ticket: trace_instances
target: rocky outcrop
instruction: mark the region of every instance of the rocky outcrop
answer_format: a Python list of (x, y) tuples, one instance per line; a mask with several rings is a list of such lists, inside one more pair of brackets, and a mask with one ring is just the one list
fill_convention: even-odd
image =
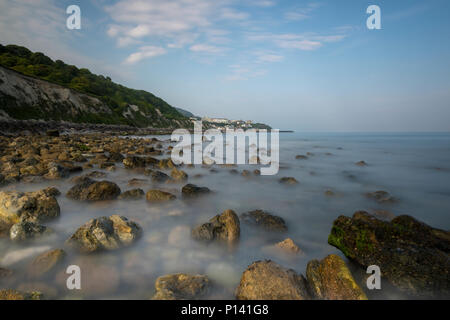
[(409, 216), (404, 215), (393, 218), (390, 222), (379, 220), (365, 211), (355, 212), (352, 218), (341, 216), (334, 222), (327, 242), (339, 249), (349, 258), (366, 267), (373, 265), (379, 266), (383, 276), (400, 289), (409, 294), (419, 296), (450, 296), (450, 233), (446, 231), (435, 229)]
[(160, 277), (156, 280), (155, 287), (156, 292), (152, 299), (155, 300), (191, 300), (204, 298), (208, 291), (210, 284), (208, 277), (201, 275), (190, 275), (181, 273), (179, 274), (168, 275)]
[(114, 215), (109, 217), (103, 217), (89, 220), (87, 223), (82, 226), (68, 239), (67, 244), (75, 247), (82, 252), (89, 253), (102, 250), (114, 250), (122, 247), (131, 245), (141, 234), (142, 230), (140, 226), (136, 223), (118, 215)]
[(350, 271), (344, 261), (338, 255), (330, 255), (320, 261), (314, 259), (308, 263), (306, 273), (309, 289), (314, 298), (324, 300), (367, 300), (367, 296), (354, 279)]
[(240, 235), (240, 225), (239, 218), (233, 210), (226, 210), (220, 215), (218, 215), (212, 218), (209, 222), (196, 227), (192, 231), (192, 237), (197, 240), (209, 242), (215, 240), (225, 241), (229, 243), (235, 242), (239, 239)]
[(307, 288), (306, 281), (304, 277), (293, 270), (285, 268), (270, 260), (258, 261), (250, 265), (244, 272), (241, 278), (240, 283), (236, 291), (236, 298), (240, 300), (306, 300), (310, 298)]
[(288, 230), (285, 221), (280, 217), (273, 215), (262, 210), (254, 210), (241, 214), (241, 221), (242, 221), (251, 225), (257, 226), (262, 228), (268, 231), (278, 231), (282, 232)]
[(107, 200), (112, 200), (117, 198), (121, 194), (121, 190), (115, 183), (108, 181), (103, 181), (97, 182), (88, 178), (80, 183), (72, 187), (66, 194), (68, 198), (75, 200), (86, 200), (90, 201)]

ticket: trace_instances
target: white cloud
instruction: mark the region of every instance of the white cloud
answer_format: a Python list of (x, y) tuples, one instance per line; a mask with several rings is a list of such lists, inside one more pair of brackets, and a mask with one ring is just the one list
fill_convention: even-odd
[(194, 52), (198, 52), (214, 54), (221, 53), (224, 51), (224, 48), (219, 47), (206, 44), (198, 44), (191, 46), (189, 49)]
[(296, 21), (302, 20), (310, 18), (311, 15), (313, 11), (320, 7), (320, 4), (315, 2), (311, 2), (304, 7), (291, 9), (291, 10), (285, 13), (285, 19), (289, 20)]
[(146, 59), (158, 56), (163, 55), (167, 52), (165, 49), (161, 47), (151, 46), (143, 46), (145, 47), (141, 47), (139, 51), (134, 53), (129, 56), (128, 57), (125, 62), (127, 64), (134, 64), (144, 59)]
[(276, 5), (277, 4), (273, 1), (267, 0), (254, 0), (250, 1), (250, 4), (254, 6), (262, 7), (266, 8), (267, 7), (271, 7)]
[(228, 8), (224, 8), (222, 11), (221, 17), (224, 19), (233, 20), (244, 20), (248, 19), (249, 15), (247, 13), (234, 10), (235, 9)]
[(238, 81), (247, 80), (265, 75), (268, 72), (265, 70), (253, 70), (252, 68), (248, 67), (243, 67), (243, 66), (239, 64), (235, 64), (229, 66), (231, 73), (231, 74), (225, 77), (225, 80), (230, 81)]
[(283, 56), (275, 54), (267, 53), (261, 53), (257, 54), (257, 61), (260, 62), (279, 62), (283, 60), (284, 58)]
[(249, 40), (256, 41), (271, 42), (275, 45), (280, 48), (287, 49), (297, 49), (305, 51), (310, 51), (318, 49), (322, 47), (325, 43), (338, 42), (344, 39), (346, 36), (341, 34), (337, 35), (329, 35), (325, 36), (313, 34), (250, 34), (248, 37)]

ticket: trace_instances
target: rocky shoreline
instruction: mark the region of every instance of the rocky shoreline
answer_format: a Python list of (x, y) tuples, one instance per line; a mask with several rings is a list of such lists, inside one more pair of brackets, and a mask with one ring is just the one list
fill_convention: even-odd
[[(110, 172), (120, 169), (143, 172), (152, 181), (169, 185), (178, 192), (186, 203), (208, 195), (212, 192), (208, 187), (193, 185), (188, 174), (170, 160), (170, 143), (156, 139), (132, 139), (119, 136), (129, 128), (99, 126), (116, 134), (99, 133), (60, 135), (61, 130), (72, 130), (73, 124), (50, 124), (31, 121), (29, 127), (23, 126), (21, 134), (0, 136), (1, 165), (0, 182), (3, 186), (14, 183), (32, 184), (44, 181), (66, 180), (73, 186), (63, 195), (55, 186), (32, 192), (0, 191), (0, 236), (14, 243), (32, 243), (55, 232), (44, 224), (65, 214), (59, 204), (61, 196), (78, 202), (123, 201), (146, 201), (150, 204), (173, 201), (178, 196), (166, 190), (137, 188), (124, 191), (113, 181), (104, 180), (104, 171), (91, 171), (98, 168)], [(334, 222), (327, 242), (337, 248), (363, 272), (369, 265), (379, 265), (383, 278), (400, 291), (414, 298), (450, 298), (450, 232), (433, 228), (409, 216), (398, 216), (386, 221), (362, 211), (354, 214), (352, 218), (340, 216)], [(248, 261), (249, 267), (243, 272), (235, 294), (236, 299), (251, 300), (279, 299), (300, 300), (318, 299), (331, 300), (366, 300), (365, 282), (355, 278), (346, 262), (339, 255), (331, 254), (320, 260), (312, 260), (307, 263), (305, 276), (272, 260)], [(147, 230), (138, 222), (121, 215), (106, 215), (101, 217), (92, 218), (74, 230), (67, 240), (34, 256), (25, 273), (34, 281), (59, 274), (69, 251), (72, 255), (93, 255), (107, 251), (126, 250), (137, 242)], [(289, 255), (302, 255), (302, 250), (291, 239), (284, 236), (290, 227), (283, 218), (260, 209), (239, 214), (229, 209), (198, 225), (190, 225), (191, 236), (195, 241), (227, 247), (231, 251), (240, 245), (242, 225), (245, 224), (266, 234), (278, 234), (286, 240), (274, 244), (273, 248)], [(207, 297), (211, 288), (218, 285), (205, 275), (185, 273), (165, 274), (156, 279), (153, 299), (201, 299)], [(38, 288), (26, 291), (20, 290), (10, 279), (16, 270), (0, 265), (0, 299), (44, 299), (53, 295)], [(293, 177), (282, 177), (279, 186), (285, 188), (294, 188), (299, 183)], [(2, 130), (19, 124), (9, 122)], [(81, 126), (88, 131), (99, 127)], [(203, 170), (211, 170), (211, 166), (203, 165)], [(139, 185), (139, 181), (133, 179), (129, 183)], [(377, 194), (370, 196), (379, 201)], [(237, 169), (228, 168), (231, 174)], [(155, 156), (166, 156), (162, 160)]]

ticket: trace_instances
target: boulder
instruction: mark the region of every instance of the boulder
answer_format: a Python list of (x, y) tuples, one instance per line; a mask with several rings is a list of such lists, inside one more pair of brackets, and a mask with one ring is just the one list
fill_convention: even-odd
[(199, 187), (195, 185), (191, 184), (186, 184), (182, 189), (182, 193), (183, 197), (194, 197), (205, 194), (210, 193), (210, 189), (206, 187)]
[(176, 199), (176, 196), (170, 193), (158, 190), (149, 190), (146, 195), (146, 197), (147, 201), (152, 202), (156, 202), (167, 201)]
[(203, 275), (190, 275), (182, 273), (178, 274), (167, 275), (160, 277), (156, 280), (155, 287), (156, 292), (152, 299), (155, 300), (189, 300), (200, 299), (206, 296), (209, 290), (210, 282), (207, 276)]
[(86, 178), (81, 182), (71, 188), (66, 194), (68, 198), (75, 200), (86, 200), (90, 201), (105, 200), (114, 200), (120, 195), (121, 191), (117, 184), (109, 181), (103, 181), (97, 182), (88, 178)]
[(11, 225), (21, 221), (40, 222), (44, 222), (60, 216), (60, 208), (56, 199), (48, 189), (35, 192), (20, 192), (12, 191), (0, 192), (0, 223), (7, 225)]
[(226, 210), (220, 215), (218, 215), (211, 219), (209, 222), (196, 227), (192, 231), (192, 235), (194, 239), (204, 241), (208, 241), (217, 240), (226, 241), (230, 243), (235, 242), (239, 239), (240, 235), (240, 224), (239, 219), (235, 212), (231, 210)]
[(257, 226), (261, 227), (268, 231), (286, 231), (287, 227), (285, 221), (280, 217), (273, 215), (262, 210), (254, 210), (241, 214), (241, 220), (246, 223)]
[(237, 299), (242, 300), (306, 300), (310, 298), (307, 289), (306, 281), (304, 277), (293, 270), (285, 268), (270, 260), (258, 261), (250, 265), (243, 273), (238, 287), (235, 293)]
[(18, 223), (13, 225), (12, 226), (9, 231), (10, 239), (17, 242), (28, 240), (30, 240), (51, 234), (53, 232), (51, 229), (33, 222), (22, 221)]
[(354, 279), (350, 271), (344, 261), (339, 256), (332, 254), (320, 261), (316, 260), (313, 260), (308, 263), (306, 273), (309, 289), (314, 298), (324, 300), (367, 300), (367, 296)]
[(36, 257), (31, 263), (29, 267), (29, 272), (32, 277), (40, 277), (51, 272), (54, 272), (55, 270), (61, 263), (64, 259), (66, 254), (62, 249), (54, 249), (56, 250), (51, 250), (43, 253)]
[(450, 296), (450, 232), (433, 228), (407, 215), (398, 216), (389, 221), (381, 221), (363, 210), (354, 214), (352, 218), (341, 216), (334, 221), (328, 242), (339, 249), (349, 258), (366, 268), (371, 265), (379, 266), (384, 277), (401, 290), (411, 295), (425, 297)]
[(119, 196), (119, 199), (126, 200), (138, 200), (144, 197), (145, 194), (143, 190), (138, 188), (139, 189), (134, 189), (126, 191)]
[(90, 220), (76, 231), (67, 241), (68, 244), (74, 246), (82, 252), (89, 253), (104, 250), (114, 250), (122, 247), (131, 245), (141, 234), (142, 230), (140, 226), (136, 223), (118, 215), (114, 215), (109, 217), (102, 217)]
[(367, 166), (367, 163), (364, 161), (358, 161), (360, 162), (356, 162), (355, 165), (360, 166), (360, 167)]

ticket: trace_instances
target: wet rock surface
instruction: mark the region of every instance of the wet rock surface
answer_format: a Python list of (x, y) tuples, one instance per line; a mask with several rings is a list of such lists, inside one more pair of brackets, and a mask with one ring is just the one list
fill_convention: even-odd
[(223, 213), (214, 217), (207, 223), (200, 225), (196, 227), (192, 230), (192, 237), (197, 240), (204, 241), (208, 242), (214, 240), (218, 240), (225, 241), (231, 243), (235, 242), (239, 239), (240, 235), (240, 224), (239, 219), (235, 212), (231, 210), (225, 210)]
[(194, 197), (210, 193), (211, 192), (209, 188), (205, 187), (201, 187), (191, 184), (186, 184), (182, 189), (183, 198), (184, 197)]
[(16, 242), (19, 242), (39, 238), (52, 233), (53, 232), (51, 229), (39, 224), (33, 222), (23, 221), (13, 225), (10, 229), (9, 233), (10, 235), (10, 239)]
[(192, 275), (180, 273), (181, 274), (173, 274), (160, 277), (156, 280), (155, 287), (156, 292), (152, 299), (155, 300), (194, 300), (203, 298), (208, 292), (210, 285), (208, 277), (201, 275)]
[(109, 217), (103, 217), (89, 220), (87, 223), (82, 226), (68, 239), (67, 244), (68, 244), (78, 249), (82, 252), (89, 253), (102, 250), (115, 250), (125, 246), (131, 245), (134, 241), (138, 239), (142, 231), (141, 227), (136, 223), (118, 215), (114, 215)]
[(282, 232), (287, 230), (286, 224), (283, 218), (271, 214), (262, 210), (254, 210), (241, 214), (240, 218), (242, 222), (252, 225), (260, 227), (268, 231), (277, 231)]
[(291, 177), (284, 177), (279, 180), (279, 181), (281, 184), (293, 186), (293, 185), (297, 185), (299, 183), (295, 178)]
[(118, 199), (125, 200), (138, 200), (143, 198), (145, 194), (145, 192), (141, 189), (133, 189), (123, 192), (118, 198)]
[(40, 277), (44, 275), (55, 271), (55, 270), (61, 263), (65, 259), (66, 253), (61, 249), (54, 249), (56, 250), (51, 250), (43, 253), (36, 257), (31, 263), (29, 267), (29, 272), (32, 277)]
[(328, 242), (339, 249), (349, 258), (366, 267), (373, 265), (379, 266), (384, 277), (401, 290), (411, 295), (424, 296), (450, 296), (450, 236), (449, 232), (433, 228), (409, 216), (397, 216), (389, 222), (377, 219), (368, 213), (360, 210), (354, 214), (352, 218), (341, 216), (334, 221)]
[(344, 261), (338, 255), (330, 255), (320, 261), (313, 260), (308, 263), (306, 274), (310, 292), (315, 299), (330, 300), (367, 300), (367, 296), (361, 288), (356, 282)]
[(152, 202), (160, 202), (174, 200), (176, 199), (176, 196), (168, 192), (163, 191), (159, 190), (149, 190), (146, 195), (146, 197), (147, 201)]
[(240, 283), (236, 291), (236, 298), (240, 300), (305, 300), (310, 299), (305, 278), (297, 273), (293, 270), (285, 268), (270, 260), (258, 261), (250, 265), (244, 272), (241, 278)]
[(117, 198), (121, 193), (120, 189), (116, 183), (108, 181), (101, 181), (97, 182), (88, 178), (74, 186), (67, 192), (66, 196), (71, 199), (76, 200), (96, 201), (105, 200), (113, 200)]

